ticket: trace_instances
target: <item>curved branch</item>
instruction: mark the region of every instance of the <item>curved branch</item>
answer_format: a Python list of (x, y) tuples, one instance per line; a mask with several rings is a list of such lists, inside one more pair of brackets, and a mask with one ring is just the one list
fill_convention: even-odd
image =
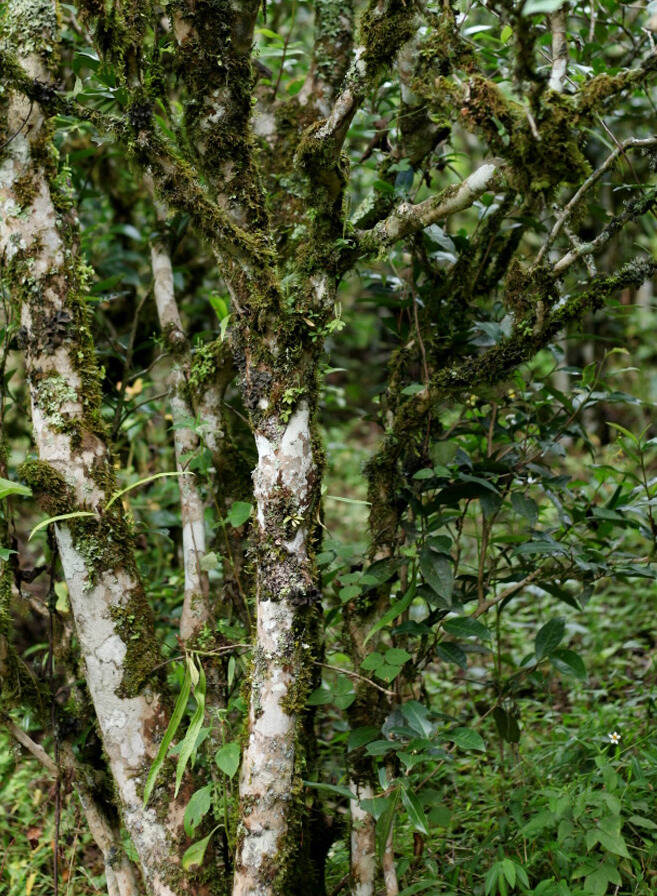
[(486, 192), (500, 189), (505, 183), (503, 160), (496, 158), (483, 164), (459, 184), (445, 189), (440, 193), (414, 205), (408, 202), (401, 203), (392, 213), (369, 230), (358, 232), (357, 239), (363, 255), (372, 253), (424, 228), (442, 219), (471, 207), (477, 199)]

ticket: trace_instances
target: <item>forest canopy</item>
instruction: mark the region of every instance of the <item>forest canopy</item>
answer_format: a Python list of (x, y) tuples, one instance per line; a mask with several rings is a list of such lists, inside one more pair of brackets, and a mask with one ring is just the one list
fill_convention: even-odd
[(12, 895), (231, 896), (462, 896), (650, 896), (657, 876), (655, 702), (656, 497), (655, 206), (657, 199), (657, 5), (599, 0), (576, 4), (550, 0), (80, 0), (0, 1), (0, 686), (0, 886)]

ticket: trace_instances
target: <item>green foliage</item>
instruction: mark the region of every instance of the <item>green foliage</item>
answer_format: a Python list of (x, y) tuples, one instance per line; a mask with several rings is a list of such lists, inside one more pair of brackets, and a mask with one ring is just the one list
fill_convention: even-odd
[[(655, 890), (654, 631), (657, 470), (654, 310), (637, 293), (654, 278), (655, 145), (623, 146), (654, 131), (654, 10), (608, 0), (568, 7), (568, 71), (562, 94), (550, 89), (553, 1), (428, 4), (424, 19), (412, 2), (356, 3), (356, 26), (348, 4), (268, 4), (253, 33), (258, 65), (241, 54), (235, 6), (169, 4), (172, 24), (151, 4), (96, 4), (62, 5), (61, 65), (54, 90), (21, 76), (14, 55), (0, 51), (0, 146), (12, 146), (3, 119), (9, 81), (53, 114), (54, 148), (31, 147), (48, 172), (65, 238), (80, 215), (79, 263), (64, 272), (76, 300), (70, 318), (36, 321), (43, 346), (26, 345), (18, 306), (51, 288), (3, 259), (1, 275), (0, 656), (20, 686), (13, 718), (50, 749), (56, 731), (98, 772), (109, 803), (113, 788), (93, 721), (72, 686), (83, 666), (51, 541), (27, 538), (55, 521), (71, 524), (90, 576), (135, 553), (146, 591), (111, 613), (133, 669), (124, 693), (162, 687), (162, 717), (153, 723), (158, 752), (146, 776), (144, 806), (184, 805), (181, 867), (193, 875), (233, 867), (241, 833), (238, 785), (251, 681), (260, 658), (251, 649), (259, 596), (277, 600), (289, 589), (279, 570), (302, 538), (308, 561), (294, 585), (301, 596), (286, 651), (307, 662), (284, 709), (296, 714), (298, 755), (290, 793), (291, 841), (310, 849), (310, 819), (336, 821), (312, 836), (329, 843), (324, 888), (337, 893), (349, 870), (348, 811), (364, 782), (372, 789), (360, 806), (374, 818), (378, 860), (390, 843), (402, 896), (425, 892), (456, 896), (647, 896)], [(39, 771), (0, 740), (1, 882), (14, 895), (50, 893), (49, 847), (55, 824)], [(252, 479), (257, 439), (280, 436), (303, 400), (311, 410), (314, 506), (281, 484), (261, 539)], [(99, 436), (110, 443), (114, 472), (93, 468), (107, 503), (96, 515), (74, 501), (64, 470), (51, 460), (30, 460), (29, 389), (37, 411), (51, 415), (52, 435), (93, 456)], [(191, 644), (178, 640), (185, 577), (179, 486), (193, 481), (203, 504), (208, 549), (199, 560), (213, 611)], [(501, 180), (470, 206), (381, 251), (371, 229), (395, 209), (455, 195), (458, 183), (496, 156)], [(71, 896), (103, 889), (100, 857), (87, 842), (80, 861), (73, 793), (65, 788), (63, 827)], [(158, 328), (149, 248), (152, 241), (170, 251), (184, 339)], [(28, 384), (13, 357), (49, 346), (47, 357), (69, 350), (74, 329), (84, 427), (72, 417), (78, 391), (47, 369)], [(355, 104), (342, 131), (322, 142), (323, 121), (344, 84)], [(46, 686), (48, 646), (34, 607), (54, 606), (56, 678)], [(43, 27), (22, 14), (2, 32), (33, 50)], [(190, 415), (172, 420), (168, 376), (173, 367)], [(152, 606), (161, 656), (142, 643), (140, 618)], [(142, 176), (146, 168), (169, 207), (165, 223)], [(34, 180), (27, 175), (17, 187), (22, 209), (36, 198)], [(38, 812), (45, 818), (36, 846), (22, 835)], [(43, 690), (50, 718), (24, 682), (32, 680)], [(581, 255), (600, 236), (595, 270)], [(191, 434), (182, 459), (174, 456), (173, 439)], [(327, 26), (315, 47), (309, 14)], [(337, 287), (317, 300), (319, 274)], [(363, 42), (358, 64), (350, 65), (353, 35)], [(179, 42), (197, 14), (202, 28)], [(48, 518), (40, 521), (31, 497), (41, 500)], [(395, 52), (414, 41), (398, 65)]]

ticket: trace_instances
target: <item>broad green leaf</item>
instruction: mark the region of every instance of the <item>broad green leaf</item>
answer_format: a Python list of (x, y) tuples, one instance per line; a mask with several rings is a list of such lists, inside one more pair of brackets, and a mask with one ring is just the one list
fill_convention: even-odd
[(428, 836), (429, 832), (426, 825), (426, 821), (421, 803), (416, 795), (410, 790), (402, 789), (401, 795), (402, 802), (408, 814), (409, 819), (414, 829)]
[(536, 523), (538, 516), (538, 506), (534, 500), (517, 492), (512, 494), (511, 499), (512, 506), (515, 512), (529, 521), (531, 527)]
[(237, 741), (225, 743), (215, 754), (215, 761), (222, 772), (232, 779), (236, 773), (239, 767), (241, 751), (239, 743)]
[(587, 676), (585, 665), (580, 655), (571, 650), (560, 648), (551, 652), (549, 658), (555, 669), (563, 674), (572, 675), (580, 680), (585, 680)]
[(191, 678), (188, 665), (186, 669), (182, 687), (175, 704), (171, 718), (160, 745), (158, 752), (149, 772), (144, 791), (144, 806), (146, 806), (153, 789), (157, 776), (164, 762), (169, 747), (184, 715), (191, 690)]
[(250, 503), (238, 501), (233, 503), (227, 515), (227, 520), (229, 524), (235, 528), (237, 528), (245, 523), (249, 518), (252, 512), (253, 507)]
[(547, 622), (538, 632), (535, 639), (535, 654), (538, 661), (547, 656), (555, 650), (563, 638), (565, 633), (565, 621), (561, 618), (556, 618)]
[(610, 852), (625, 858), (630, 858), (625, 841), (620, 832), (611, 832), (600, 829), (596, 831), (598, 841), (604, 848)]
[(384, 664), (384, 658), (379, 652), (372, 652), (364, 658), (361, 664), (361, 669), (368, 671), (372, 671), (378, 668)]
[(189, 870), (192, 866), (201, 864), (203, 860), (205, 852), (212, 836), (219, 826), (216, 826), (206, 837), (190, 846), (183, 855), (182, 860), (182, 866), (183, 870)]
[(198, 735), (202, 726), (205, 710), (205, 694), (206, 680), (203, 668), (199, 665), (198, 670), (199, 679), (193, 690), (197, 705), (184, 739), (180, 752), (176, 769), (174, 797), (177, 796), (186, 766), (195, 748)]
[(530, 837), (546, 828), (555, 822), (555, 815), (549, 810), (543, 810), (536, 815), (525, 825), (521, 828), (521, 832), (525, 837)]
[(500, 736), (505, 742), (512, 743), (518, 743), (520, 739), (520, 730), (515, 716), (498, 706), (493, 710), (493, 714), (497, 729)]
[(212, 551), (204, 554), (200, 559), (199, 565), (202, 570), (207, 572), (219, 569), (220, 565), (220, 561), (215, 551)]
[(604, 862), (600, 867), (587, 875), (585, 879), (585, 892), (594, 896), (605, 896), (610, 883), (620, 886), (621, 882), (621, 878), (616, 867)]
[(459, 645), (454, 642), (448, 641), (444, 641), (437, 646), (436, 651), (439, 657), (446, 662), (455, 664), (463, 669), (467, 669), (467, 655)]
[(433, 731), (433, 726), (428, 717), (428, 712), (426, 707), (417, 701), (410, 701), (402, 705), (401, 710), (403, 716), (408, 724), (415, 732), (424, 737), (429, 737)]
[(184, 828), (187, 835), (191, 837), (194, 829), (199, 825), (202, 819), (209, 810), (212, 802), (212, 784), (208, 784), (195, 792), (191, 797), (189, 802), (186, 807), (183, 820)]
[(378, 666), (374, 674), (378, 678), (387, 683), (392, 682), (399, 674), (402, 668), (398, 665), (391, 665), (384, 663), (382, 665)]
[(347, 750), (350, 752), (372, 741), (379, 736), (380, 730), (373, 726), (365, 726), (350, 731), (348, 739)]
[(474, 637), (488, 641), (492, 640), (492, 635), (489, 629), (483, 624), (477, 620), (467, 616), (463, 616), (446, 620), (443, 624), (443, 629), (455, 637)]
[(446, 555), (425, 549), (422, 553), (420, 560), (420, 570), (426, 583), (444, 600), (449, 603), (453, 590), (454, 581), (452, 560)]
[(485, 751), (485, 743), (480, 735), (472, 729), (461, 727), (449, 732), (448, 739), (454, 742), (455, 744), (463, 749), (470, 750)]
[(391, 665), (397, 665), (402, 666), (413, 657), (405, 650), (400, 648), (389, 648), (385, 654), (385, 662)]
[(315, 706), (329, 704), (332, 700), (332, 693), (326, 686), (322, 685), (314, 690), (309, 696), (306, 702), (308, 706)]

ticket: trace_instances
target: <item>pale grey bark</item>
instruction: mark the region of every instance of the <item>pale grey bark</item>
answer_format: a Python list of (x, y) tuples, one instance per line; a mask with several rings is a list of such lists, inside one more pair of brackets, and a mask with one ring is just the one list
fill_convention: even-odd
[[(199, 437), (186, 422), (195, 417), (194, 410), (188, 399), (188, 388), (182, 359), (175, 358), (169, 379), (170, 405), (174, 429), (174, 445), (177, 471), (182, 474), (179, 479), (183, 550), (184, 595), (180, 626), (180, 634), (183, 641), (188, 641), (200, 632), (210, 615), (208, 602), (209, 588), (208, 576), (201, 566), (201, 561), (206, 551), (205, 510), (203, 499), (195, 477), (187, 474), (186, 461), (199, 447)], [(168, 341), (175, 349), (187, 343), (175, 296), (173, 273), (170, 256), (164, 247), (154, 243), (151, 248), (151, 259), (154, 281), (154, 293), (160, 326)]]
[[(302, 524), (291, 539), (279, 545), (283, 552), (279, 570), (269, 570), (270, 576), (280, 579), (280, 593), (272, 599), (258, 599), (256, 634), (252, 676), (248, 742), (244, 753), (240, 781), (240, 796), (243, 809), (240, 825), (233, 896), (274, 896), (274, 877), (267, 869), (274, 869), (283, 849), (288, 831), (288, 814), (295, 764), (296, 713), (284, 704), (295, 681), (298, 662), (293, 661), (293, 654), (304, 651), (304, 645), (295, 645), (293, 627), (296, 609), (286, 591), (290, 590), (290, 567), (297, 568), (307, 562), (307, 527)], [(277, 503), (277, 492), (284, 488), (296, 496), (301, 516), (308, 508), (314, 467), (308, 405), (302, 402), (281, 433), (279, 421), (273, 419), (264, 428), (269, 434), (257, 433), (258, 464), (254, 473), (255, 496), (257, 503), (257, 522), (263, 537), (267, 535), (269, 509)]]
[(549, 87), (556, 92), (561, 93), (563, 91), (567, 74), (568, 58), (567, 27), (567, 6), (564, 5), (550, 16), (550, 22), (552, 33), (552, 63), (549, 81)]
[(496, 190), (504, 183), (503, 174), (503, 162), (499, 159), (493, 159), (483, 164), (459, 184), (416, 204), (404, 202), (397, 206), (389, 216), (375, 225), (371, 230), (359, 232), (358, 236), (361, 243), (366, 247), (385, 247), (446, 217), (469, 208), (487, 191)]
[[(120, 696), (127, 648), (118, 631), (116, 616), (140, 585), (132, 570), (122, 568), (119, 561), (114, 569), (91, 571), (87, 560), (67, 523), (56, 525), (55, 532), (91, 696), (106, 754), (121, 804), (125, 823), (139, 856), (147, 883), (154, 896), (177, 896), (164, 878), (171, 865), (171, 835), (166, 818), (159, 818), (154, 808), (144, 809), (140, 794), (155, 751), (151, 736), (159, 726), (162, 713), (156, 693), (143, 692), (133, 697)], [(4, 149), (0, 165), (0, 250), (8, 261), (23, 260), (40, 289), (38, 312), (52, 315), (67, 314), (68, 290), (67, 271), (74, 249), (65, 242), (44, 169), (32, 158), (31, 143), (46, 125), (40, 107), (13, 91), (9, 97), (7, 126), (13, 138)], [(26, 369), (30, 391), (34, 436), (40, 458), (65, 480), (76, 504), (99, 514), (109, 498), (94, 476), (96, 470), (110, 467), (106, 444), (87, 430), (81, 444), (75, 447), (70, 434), (62, 430), (61, 419), (84, 419), (85, 397), (80, 372), (75, 368), (67, 344), (46, 350), (35, 316), (37, 305), (23, 300), (22, 322), (30, 348), (26, 353)], [(44, 19), (43, 3), (33, 0), (37, 37), (53, 46), (56, 22), (54, 14)], [(28, 75), (48, 84), (50, 78), (41, 58), (31, 49), (21, 56)], [(22, 206), (18, 184), (25, 175), (32, 177), (35, 197)], [(25, 15), (26, 0), (14, 2), (16, 7), (16, 16)], [(44, 400), (44, 384), (57, 384)]]

